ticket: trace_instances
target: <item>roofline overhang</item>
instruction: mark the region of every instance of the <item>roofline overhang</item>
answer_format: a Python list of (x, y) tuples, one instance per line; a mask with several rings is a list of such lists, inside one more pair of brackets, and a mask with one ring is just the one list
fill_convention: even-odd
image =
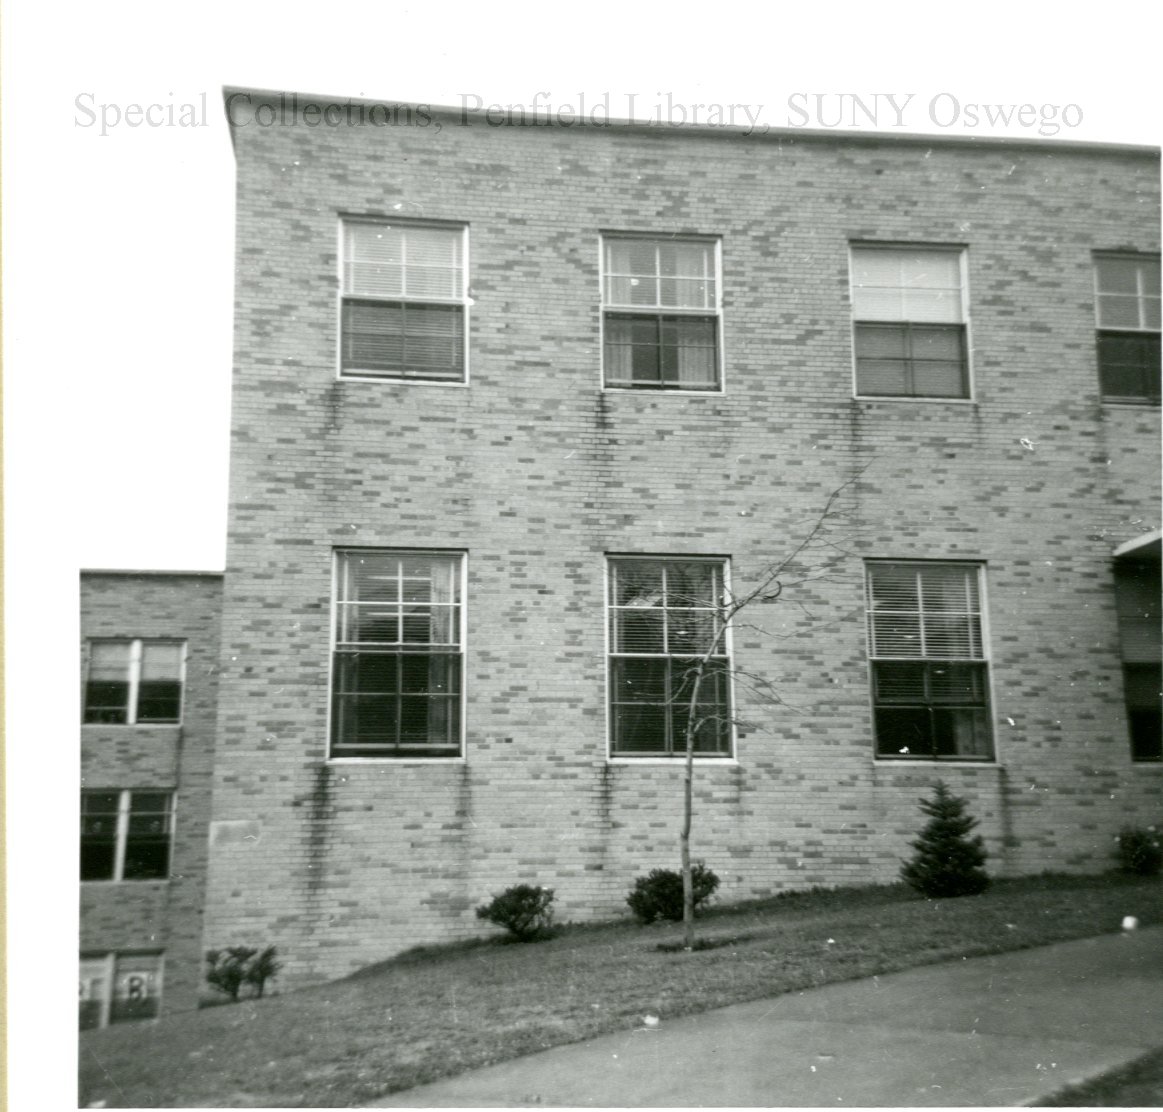
[[(572, 130), (576, 128), (603, 131), (611, 128), (640, 132), (655, 137), (672, 134), (741, 139), (788, 144), (802, 141), (850, 145), (910, 145), (952, 147), (989, 147), (1082, 153), (1126, 154), (1159, 158), (1162, 150), (1159, 146), (1017, 136), (957, 135), (809, 128), (770, 127), (762, 133), (752, 126), (660, 123), (619, 118), (603, 118), (600, 122), (571, 118), (568, 123), (492, 123), (462, 107), (382, 98), (344, 97), (289, 90), (276, 90), (227, 85), (222, 90), (225, 107), (232, 96), (247, 95), (259, 102), (285, 108), (288, 97), (295, 112), (308, 104), (345, 105), (388, 105), (401, 108), (422, 109), (434, 120), (452, 121), (461, 126), (513, 127), (523, 130)], [(230, 126), (232, 148), (238, 127)]]

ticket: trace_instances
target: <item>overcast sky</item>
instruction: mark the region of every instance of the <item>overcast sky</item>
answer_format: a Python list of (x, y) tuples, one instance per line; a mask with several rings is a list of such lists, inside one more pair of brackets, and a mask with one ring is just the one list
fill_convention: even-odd
[[(13, 985), (23, 1008), (14, 1018), (28, 1047), (62, 1049), (64, 1066), (39, 1073), (37, 1098), (22, 1107), (68, 1107), (73, 1091), (68, 1055), (75, 946), (75, 793), (44, 791), (43, 772), (55, 758), (76, 786), (76, 568), (81, 567), (219, 568), (223, 566), (232, 313), (232, 156), (219, 98), (224, 84), (442, 104), (548, 102), (555, 106), (593, 105), (609, 92), (612, 115), (624, 115), (630, 93), (641, 117), (660, 105), (740, 104), (767, 126), (832, 125), (841, 92), (880, 106), (879, 130), (1038, 137), (1038, 128), (969, 126), (972, 106), (1056, 105), (1057, 139), (1159, 144), (1158, 32), (1149, 4), (1118, 2), (1081, 6), (981, 2), (951, 7), (928, 4), (700, 5), (384, 3), (158, 3), (7, 0), (3, 31), (3, 119), (7, 671), (9, 778), (14, 784), (8, 842), (14, 890), (35, 895), (17, 901), (10, 940)], [(161, 105), (155, 120), (207, 99), (206, 127), (100, 126), (101, 104), (108, 122), (132, 105)], [(59, 872), (64, 911), (45, 913), (44, 878)], [(42, 1039), (41, 1015), (63, 1025), (55, 1042)], [(46, 955), (25, 963), (31, 939)]]

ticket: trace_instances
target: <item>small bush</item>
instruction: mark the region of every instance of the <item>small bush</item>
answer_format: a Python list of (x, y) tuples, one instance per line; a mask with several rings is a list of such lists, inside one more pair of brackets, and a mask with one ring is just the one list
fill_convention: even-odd
[(943, 782), (938, 781), (935, 786), (933, 800), (920, 800), (921, 810), (931, 818), (911, 845), (916, 852), (911, 861), (903, 864), (900, 875), (913, 888), (928, 897), (943, 898), (978, 894), (986, 889), (991, 882), (983, 867), (987, 856), (980, 836), (969, 837), (969, 833), (977, 824), (977, 820), (966, 813), (967, 801), (952, 794)]
[(518, 941), (531, 942), (546, 937), (551, 933), (554, 893), (552, 889), (523, 884), (508, 888), (500, 894), (493, 897), (489, 903), (476, 908), (476, 917), (503, 927)]
[(1145, 829), (1125, 827), (1117, 837), (1118, 848), (1117, 850), (1121, 871), (1140, 876), (1150, 876), (1157, 875), (1163, 867), (1163, 841), (1157, 828), (1152, 826)]
[(208, 984), (227, 995), (234, 1002), (238, 1001), (241, 988), (244, 984), (253, 985), (255, 997), (262, 997), (268, 980), (274, 977), (282, 966), (275, 958), (276, 948), (271, 946), (260, 952), (254, 947), (235, 946), (222, 951), (216, 950), (208, 951), (206, 955), (208, 966), (206, 977)]
[[(654, 869), (647, 875), (636, 878), (633, 888), (626, 901), (634, 915), (644, 924), (650, 924), (659, 918), (678, 922), (683, 920), (683, 888), (681, 872), (664, 869)], [(695, 910), (701, 904), (710, 899), (720, 883), (719, 878), (700, 861), (692, 865), (692, 879), (693, 899)]]

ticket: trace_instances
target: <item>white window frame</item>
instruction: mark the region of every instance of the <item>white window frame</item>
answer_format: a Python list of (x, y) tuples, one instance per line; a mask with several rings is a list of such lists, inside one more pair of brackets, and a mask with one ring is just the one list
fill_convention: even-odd
[[(379, 546), (340, 546), (332, 550), (331, 581), (330, 649), (328, 663), (326, 734), (327, 761), (331, 764), (423, 764), (446, 764), (466, 761), (468, 686), (468, 552), (462, 549), (418, 548), (398, 548)], [(395, 754), (388, 751), (367, 755), (335, 755), (335, 692), (340, 603), (339, 593), (343, 556), (350, 554), (382, 554), (394, 557), (432, 557), (458, 560), (460, 664), (459, 735), (458, 753), (445, 755)]]
[[(995, 713), (994, 675), (987, 591), (987, 564), (980, 560), (953, 557), (946, 559), (916, 559), (870, 558), (863, 561), (862, 574), (863, 578), (865, 639), (868, 664), (870, 722), (872, 733), (872, 751), (874, 760), (887, 766), (898, 765), (909, 767), (926, 764), (937, 766), (962, 765), (980, 768), (1001, 767), (1000, 742)], [(874, 665), (882, 661), (908, 663), (931, 663), (944, 660), (953, 663), (966, 662), (984, 665), (985, 720), (989, 731), (990, 755), (979, 757), (960, 755), (942, 756), (881, 753), (876, 723), (877, 702), (875, 686)], [(982, 655), (978, 657), (943, 657), (935, 655), (895, 656), (875, 653), (872, 635), (871, 609), (869, 603), (870, 569), (875, 566), (910, 567), (914, 568), (953, 567), (975, 570), (979, 607), (978, 614)]]
[[(976, 400), (969, 287), (968, 248), (963, 244), (953, 244), (865, 241), (851, 241), (848, 246), (849, 304), (851, 308), (850, 345), (852, 356), (852, 390), (854, 399), (867, 402), (973, 404)], [(860, 324), (892, 324), (959, 323), (963, 330), (966, 394), (962, 396), (949, 396), (925, 394), (861, 394), (859, 388), (856, 328)], [(856, 309), (855, 254), (859, 251), (871, 251), (956, 254), (959, 263), (960, 301), (961, 322), (915, 322), (903, 317), (898, 321), (870, 321), (857, 317)]]
[[(1103, 404), (1159, 407), (1160, 398), (1149, 395), (1109, 395), (1105, 392), (1102, 374), (1101, 339), (1104, 334), (1121, 333), (1160, 337), (1161, 329), (1146, 323), (1145, 302), (1153, 293), (1145, 287), (1143, 264), (1160, 264), (1160, 256), (1149, 252), (1132, 252), (1102, 251), (1092, 253), (1092, 274), (1094, 289), (1096, 361), (1096, 368), (1098, 372), (1100, 397)], [(1134, 296), (1139, 322), (1137, 326), (1105, 324), (1102, 320), (1102, 298), (1112, 296), (1132, 297), (1128, 294), (1120, 294), (1102, 290), (1099, 278), (1100, 264), (1104, 261), (1117, 261), (1135, 262), (1138, 266), (1136, 274), (1136, 292)]]
[[(722, 396), (726, 391), (726, 370), (723, 308), (722, 237), (711, 235), (663, 233), (645, 231), (611, 231), (600, 233), (598, 247), (600, 298), (599, 321), (599, 381), (601, 390), (624, 394), (703, 396)], [(716, 343), (715, 350), (717, 381), (715, 388), (701, 389), (677, 386), (638, 386), (612, 385), (608, 383), (606, 365), (606, 323), (608, 314), (637, 314), (644, 316), (685, 316), (715, 320)], [(713, 309), (699, 309), (661, 306), (625, 305), (608, 301), (607, 244), (615, 241), (636, 241), (660, 244), (667, 242), (711, 245), (714, 267), (715, 295)]]
[[(680, 656), (672, 653), (648, 653), (644, 654), (614, 653), (611, 638), (613, 564), (633, 561), (647, 563), (707, 563), (719, 566), (724, 598), (731, 598), (731, 558), (726, 556), (667, 554), (610, 553), (605, 556), (602, 587), (603, 595), (603, 625), (604, 629), (606, 754), (607, 763), (633, 765), (665, 765), (671, 767), (685, 759), (685, 749), (676, 748), (669, 754), (659, 751), (637, 755), (614, 751), (613, 713), (614, 701), (613, 659), (637, 656), (651, 658)], [(728, 752), (720, 754), (695, 752), (693, 759), (697, 762), (718, 765), (736, 765), (738, 761), (738, 740), (736, 728), (736, 700), (734, 669), (733, 625), (728, 621), (722, 647), (726, 665), (725, 681), (729, 713), (727, 732)]]
[[(86, 683), (83, 694), (82, 725), (100, 728), (115, 728), (127, 726), (156, 727), (167, 727), (180, 726), (184, 720), (188, 647), (187, 640), (175, 638), (132, 638), (118, 637), (102, 638), (98, 637), (87, 640)], [(88, 686), (93, 660), (93, 646), (116, 644), (129, 646), (127, 665), (128, 690), (127, 696), (126, 719), (125, 723), (87, 722), (84, 717), (88, 710)], [(180, 646), (178, 714), (174, 719), (152, 719), (139, 722), (139, 697), (144, 648), (153, 645)]]
[[(473, 302), (469, 292), (470, 256), (469, 224), (451, 221), (421, 220), (380, 215), (362, 215), (341, 213), (338, 218), (337, 234), (338, 282), (336, 313), (336, 379), (341, 381), (390, 383), (414, 386), (465, 388), (470, 385), (470, 313)], [(460, 232), (462, 239), (462, 275), (460, 296), (452, 299), (395, 297), (382, 299), (386, 301), (413, 301), (418, 304), (437, 304), (460, 305), (462, 314), (463, 374), (459, 380), (373, 372), (345, 371), (343, 365), (344, 321), (344, 301), (349, 295), (346, 289), (346, 251), (345, 228), (353, 224), (426, 228)], [(351, 294), (357, 298), (365, 295)]]
[[(138, 787), (128, 789), (106, 788), (82, 788), (82, 797), (87, 794), (102, 795), (119, 794), (114, 845), (113, 877), (82, 879), (81, 884), (140, 883), (168, 883), (172, 875), (175, 832), (176, 792), (165, 788)], [(126, 852), (129, 840), (129, 821), (133, 814), (131, 807), (134, 793), (161, 795), (168, 797), (165, 812), (143, 812), (148, 814), (165, 813), (167, 820), (167, 855), (165, 875), (160, 877), (124, 877)], [(83, 824), (85, 814), (82, 806), (81, 818)]]

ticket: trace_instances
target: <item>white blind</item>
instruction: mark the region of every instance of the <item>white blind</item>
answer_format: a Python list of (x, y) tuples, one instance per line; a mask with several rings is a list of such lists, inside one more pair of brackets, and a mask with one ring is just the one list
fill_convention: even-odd
[(443, 301), (460, 301), (463, 295), (463, 232), (459, 229), (357, 222), (349, 222), (344, 224), (344, 262), (343, 271), (344, 293), (352, 296)]
[(1160, 261), (1156, 259), (1145, 259), (1125, 257), (1096, 258), (1096, 308), (1099, 327), (1119, 330), (1160, 331)]
[(960, 252), (955, 251), (896, 248), (853, 248), (852, 253), (853, 319), (868, 321), (904, 321), (950, 323), (962, 323), (964, 319), (961, 284)]
[(947, 659), (984, 659), (977, 567), (967, 565), (907, 565), (873, 564), (868, 566), (867, 595), (870, 645), (873, 657)]

